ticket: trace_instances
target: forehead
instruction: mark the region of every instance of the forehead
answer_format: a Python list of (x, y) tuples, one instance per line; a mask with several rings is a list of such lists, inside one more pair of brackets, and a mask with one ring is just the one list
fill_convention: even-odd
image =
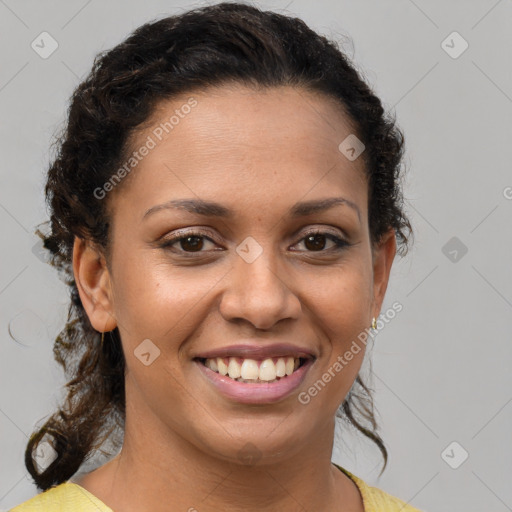
[(233, 202), (238, 198), (247, 201), (260, 199), (265, 191), (271, 204), (271, 196), (305, 196), (310, 192), (315, 196), (326, 195), (335, 187), (353, 196), (367, 189), (363, 158), (349, 161), (339, 149), (340, 144), (355, 132), (353, 124), (340, 105), (332, 98), (300, 88), (284, 87), (257, 89), (236, 85), (229, 85), (191, 92), (159, 103), (148, 120), (139, 128), (130, 141), (131, 152), (146, 146), (150, 148), (140, 160), (130, 178), (140, 200), (147, 196), (147, 202), (170, 199), (169, 195), (190, 197), (194, 195), (205, 199), (222, 197)]
[(324, 143), (337, 146), (347, 135), (355, 133), (355, 126), (341, 104), (329, 96), (297, 87), (285, 86), (266, 88), (255, 88), (234, 84), (221, 86), (212, 87), (159, 102), (151, 115), (137, 135), (139, 140), (148, 133), (152, 133), (159, 143), (175, 140), (183, 133), (186, 125), (187, 137), (199, 140), (207, 137), (213, 144), (220, 139), (226, 144), (233, 143), (261, 144), (285, 142), (287, 137), (289, 142), (306, 140), (315, 146), (324, 138)]

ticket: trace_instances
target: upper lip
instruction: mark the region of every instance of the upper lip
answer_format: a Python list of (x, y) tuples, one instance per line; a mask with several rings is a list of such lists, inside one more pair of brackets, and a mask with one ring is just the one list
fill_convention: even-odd
[(250, 344), (250, 343), (231, 345), (202, 352), (195, 355), (194, 358), (206, 359), (234, 357), (253, 359), (261, 359), (277, 357), (316, 358), (312, 350), (308, 348), (302, 347), (292, 344), (283, 343), (267, 345), (262, 345), (260, 341), (258, 344)]

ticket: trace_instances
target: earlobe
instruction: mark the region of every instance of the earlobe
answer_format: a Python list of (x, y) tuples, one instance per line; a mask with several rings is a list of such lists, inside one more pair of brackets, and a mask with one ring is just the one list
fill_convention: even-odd
[(373, 255), (373, 311), (372, 316), (378, 317), (384, 298), (387, 287), (391, 269), (396, 253), (396, 237), (394, 229), (390, 229), (382, 238)]
[(117, 325), (115, 317), (110, 275), (103, 254), (89, 241), (75, 236), (73, 251), (73, 272), (80, 298), (89, 319), (95, 330), (102, 332), (113, 330)]

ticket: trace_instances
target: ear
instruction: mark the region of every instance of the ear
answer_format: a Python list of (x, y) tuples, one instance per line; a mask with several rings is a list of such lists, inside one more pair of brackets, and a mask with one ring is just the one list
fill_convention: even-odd
[(390, 229), (382, 238), (378, 245), (372, 252), (373, 256), (373, 317), (378, 318), (387, 287), (392, 264), (394, 260), (396, 252), (396, 237), (394, 229)]
[(114, 303), (110, 276), (104, 256), (90, 241), (75, 237), (73, 252), (73, 270), (75, 280), (82, 303), (90, 321), (95, 330), (102, 332), (113, 330), (117, 325), (114, 313)]

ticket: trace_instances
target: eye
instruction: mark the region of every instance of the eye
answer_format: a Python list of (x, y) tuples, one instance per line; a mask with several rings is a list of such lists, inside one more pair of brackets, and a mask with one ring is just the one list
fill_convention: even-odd
[[(184, 235), (180, 232), (173, 236), (165, 239), (161, 246), (163, 248), (170, 249), (175, 252), (192, 253), (197, 253), (204, 252), (205, 242), (206, 241), (214, 245), (217, 244), (203, 233), (198, 231), (193, 232), (189, 232)], [(179, 246), (178, 250), (173, 246)]]
[[(340, 250), (350, 245), (347, 241), (332, 233), (320, 230), (316, 230), (306, 234), (299, 243), (304, 243), (305, 246), (308, 252), (327, 252), (331, 250)], [(326, 239), (331, 241), (334, 245), (325, 249), (327, 243)]]
[[(188, 232), (179, 232), (163, 240), (161, 247), (178, 253), (190, 255), (197, 253), (203, 253), (208, 252), (208, 243), (212, 244), (214, 250), (224, 250), (219, 248), (215, 249), (216, 243), (208, 236), (204, 232), (198, 231), (190, 231)], [(315, 230), (306, 234), (299, 243), (303, 243), (306, 248), (306, 252), (315, 252), (324, 253), (341, 250), (351, 244), (335, 234), (327, 231)], [(329, 241), (332, 243), (329, 248)]]

